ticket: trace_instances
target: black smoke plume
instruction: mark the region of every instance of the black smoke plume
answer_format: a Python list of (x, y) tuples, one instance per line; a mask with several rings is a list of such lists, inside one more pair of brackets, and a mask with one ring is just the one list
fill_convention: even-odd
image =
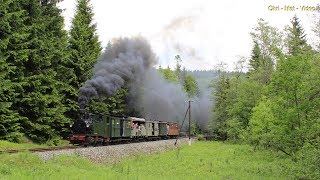
[(125, 82), (132, 84), (141, 84), (145, 75), (145, 71), (154, 65), (155, 65), (156, 61), (155, 55), (151, 49), (150, 44), (142, 37), (139, 36), (134, 38), (123, 38), (115, 39), (111, 42), (112, 46), (107, 49), (106, 51), (98, 61), (94, 67), (93, 73), (93, 77), (85, 82), (85, 85), (80, 88), (79, 99), (80, 108), (84, 108), (91, 98), (96, 99), (100, 97), (108, 97), (114, 95), (118, 89), (124, 86)]

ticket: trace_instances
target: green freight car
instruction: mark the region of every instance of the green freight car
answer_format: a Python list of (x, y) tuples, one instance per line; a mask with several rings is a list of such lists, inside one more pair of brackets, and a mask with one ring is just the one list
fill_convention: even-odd
[(93, 134), (97, 134), (101, 135), (105, 137), (111, 137), (116, 138), (127, 137), (131, 137), (131, 132), (130, 121), (126, 118), (122, 117), (116, 117), (100, 115), (93, 115), (92, 118), (92, 128)]

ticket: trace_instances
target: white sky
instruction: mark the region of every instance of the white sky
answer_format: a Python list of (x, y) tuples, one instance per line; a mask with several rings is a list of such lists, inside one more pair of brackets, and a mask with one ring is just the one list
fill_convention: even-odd
[[(306, 31), (309, 40), (312, 39), (311, 25), (312, 17), (315, 12), (309, 11), (302, 11), (300, 6), (316, 6), (319, 0), (90, 0), (95, 14), (94, 19), (97, 24), (98, 36), (104, 47), (112, 38), (133, 36), (140, 34), (148, 39), (154, 51), (159, 58), (159, 64), (163, 67), (169, 66), (173, 67), (175, 63), (174, 58), (175, 54), (180, 54), (182, 58), (182, 65), (188, 69), (213, 69), (218, 62), (223, 61), (227, 63), (230, 71), (233, 67), (233, 63), (239, 59), (239, 56), (250, 56), (252, 45), (252, 41), (249, 33), (256, 24), (258, 18), (262, 18), (281, 30), (290, 23), (290, 20), (295, 13), (300, 19)], [(63, 16), (65, 17), (66, 29), (70, 29), (71, 20), (74, 14), (76, 0), (64, 0), (59, 6), (64, 9)], [(278, 11), (272, 11), (268, 10), (269, 5), (279, 6), (284, 8), (285, 5), (295, 6), (296, 10), (291, 12), (282, 10)]]

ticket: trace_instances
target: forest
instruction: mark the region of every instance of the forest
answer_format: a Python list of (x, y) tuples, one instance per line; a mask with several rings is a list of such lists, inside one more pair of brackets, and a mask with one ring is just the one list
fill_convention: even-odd
[[(256, 149), (267, 149), (279, 151), (305, 166), (303, 174), (308, 174), (312, 177), (319, 177), (320, 151), (320, 18), (315, 18), (315, 23), (311, 25), (317, 37), (317, 43), (311, 45), (298, 17), (294, 16), (285, 29), (279, 30), (262, 19), (258, 19), (257, 23), (251, 34), (253, 45), (250, 58), (242, 58), (237, 62), (234, 71), (226, 71), (225, 64), (221, 63), (212, 71), (190, 71), (181, 66), (183, 59), (178, 55), (172, 58), (176, 63), (176, 68), (160, 67), (155, 68), (167, 82), (179, 86), (188, 98), (204, 98), (210, 103), (207, 123), (199, 122), (196, 116), (193, 120), (193, 134), (200, 136), (211, 136), (215, 140), (250, 144)], [(70, 133), (70, 125), (78, 116), (80, 90), (88, 80), (95, 76), (94, 65), (100, 61), (102, 56), (108, 56), (116, 44), (110, 42), (104, 50), (97, 34), (97, 26), (93, 21), (94, 14), (89, 0), (78, 0), (70, 31), (64, 30), (64, 19), (58, 6), (59, 0), (23, 0), (19, 1), (11, 0), (0, 0), (0, 139), (15, 142), (21, 142), (28, 139), (38, 143), (45, 143), (55, 145), (62, 139), (67, 138)], [(93, 113), (104, 113), (122, 116), (144, 116), (141, 110), (131, 108), (131, 82), (125, 82), (110, 96), (105, 96), (98, 99), (89, 99), (88, 105), (84, 108)], [(204, 88), (209, 92), (209, 96), (204, 96)]]
[[(257, 148), (273, 149), (282, 152), (303, 164), (307, 173), (319, 178), (320, 150), (320, 123), (319, 112), (320, 94), (319, 86), (320, 80), (320, 55), (319, 42), (313, 47), (307, 43), (307, 37), (301, 24), (298, 17), (294, 16), (283, 31), (273, 27), (263, 20), (259, 19), (256, 27), (251, 34), (253, 42), (252, 53), (249, 59), (249, 68), (248, 72), (243, 73), (244, 59), (238, 61), (236, 70), (232, 76), (222, 70), (214, 92), (215, 104), (213, 111), (211, 128), (217, 139), (248, 143)], [(319, 17), (314, 25), (313, 30), (319, 35)]]

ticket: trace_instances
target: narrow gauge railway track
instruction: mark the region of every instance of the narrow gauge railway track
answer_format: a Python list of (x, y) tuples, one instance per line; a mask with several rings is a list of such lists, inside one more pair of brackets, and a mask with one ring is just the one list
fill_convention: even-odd
[(41, 148), (25, 149), (18, 149), (6, 150), (2, 150), (1, 149), (0, 154), (11, 154), (21, 152), (41, 152), (52, 151), (68, 149), (72, 149), (83, 148), (83, 146), (60, 146), (58, 147), (53, 147)]
[[(107, 145), (86, 146), (85, 145), (71, 146), (62, 146), (52, 147), (42, 148), (24, 149), (20, 149), (2, 150), (1, 149), (0, 154), (12, 154), (22, 152), (39, 152), (54, 151), (61, 150), (76, 149), (81, 148), (94, 147), (109, 146), (123, 144), (135, 143), (148, 142), (161, 141), (163, 140), (155, 139), (135, 139), (137, 140), (125, 141), (115, 141), (111, 142)], [(170, 140), (168, 139), (162, 139), (165, 140)]]

